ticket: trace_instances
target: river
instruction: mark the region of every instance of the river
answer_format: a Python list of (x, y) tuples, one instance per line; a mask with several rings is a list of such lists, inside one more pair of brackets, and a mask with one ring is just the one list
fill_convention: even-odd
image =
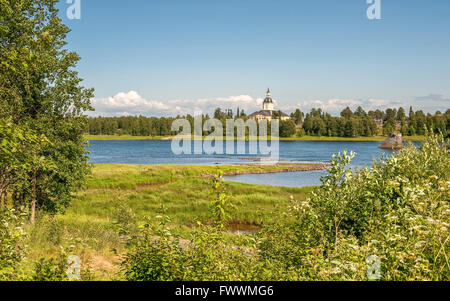
[[(208, 155), (204, 154), (190, 155), (174, 155), (171, 149), (171, 141), (150, 140), (146, 141), (125, 140), (117, 141), (90, 141), (90, 145), (87, 149), (90, 153), (90, 162), (97, 164), (128, 164), (139, 165), (162, 164), (193, 165), (218, 165), (251, 162), (247, 159), (262, 157), (260, 155), (251, 155), (247, 154), (237, 155), (220, 154)], [(389, 154), (393, 152), (377, 148), (380, 142), (341, 142), (319, 141), (280, 141), (280, 162), (329, 162), (332, 155), (346, 150), (358, 153), (352, 163), (352, 167), (370, 165), (373, 160), (379, 158), (384, 154)], [(241, 175), (233, 177), (227, 177), (227, 180), (253, 184), (260, 184), (280, 186), (298, 187), (316, 185), (320, 184), (320, 177), (324, 175), (326, 171), (315, 171), (311, 172), (304, 172), (250, 175)], [(250, 144), (246, 141), (246, 149), (248, 150)]]

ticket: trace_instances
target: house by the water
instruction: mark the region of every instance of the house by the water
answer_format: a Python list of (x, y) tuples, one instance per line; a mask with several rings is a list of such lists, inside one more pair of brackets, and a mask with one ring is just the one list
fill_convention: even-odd
[(272, 98), (271, 97), (271, 93), (269, 88), (263, 103), (263, 110), (253, 113), (247, 117), (259, 120), (265, 119), (269, 121), (273, 119), (280, 119), (281, 121), (285, 121), (290, 119), (290, 116), (280, 111), (276, 111), (274, 108), (274, 103)]

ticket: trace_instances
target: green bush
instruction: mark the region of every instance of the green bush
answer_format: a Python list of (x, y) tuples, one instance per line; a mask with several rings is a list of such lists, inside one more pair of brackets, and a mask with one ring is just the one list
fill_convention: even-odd
[(34, 271), (32, 275), (32, 280), (35, 281), (87, 281), (92, 280), (93, 276), (89, 264), (82, 265), (81, 259), (77, 256), (68, 255), (74, 252), (75, 246), (70, 246), (67, 250), (62, 247), (61, 246), (57, 257), (41, 258), (34, 263)]
[(213, 217), (216, 223), (211, 227), (200, 224), (194, 229), (191, 239), (182, 241), (167, 228), (168, 221), (160, 217), (160, 224), (152, 228), (149, 223), (138, 236), (122, 263), (127, 279), (148, 281), (161, 280), (226, 280), (397, 280), (450, 280), (449, 254), (450, 196), (450, 158), (446, 143), (441, 135), (430, 134), (420, 148), (410, 145), (401, 151), (382, 158), (370, 167), (355, 169), (347, 167), (354, 156), (352, 152), (334, 156), (327, 175), (322, 178), (322, 186), (314, 190), (306, 201), (291, 200), (289, 211), (274, 213), (273, 222), (267, 223), (257, 236), (247, 235), (244, 243), (236, 245), (225, 230), (226, 218), (230, 218), (223, 204), (229, 204), (228, 197), (222, 193), (220, 177), (214, 179)]
[(2, 212), (0, 210), (0, 280), (19, 280), (20, 276), (20, 264), (25, 256), (26, 254), (26, 241), (27, 235), (24, 229), (25, 221), (29, 214), (22, 208), (21, 210), (9, 209)]
[(50, 258), (48, 259), (44, 258), (40, 258), (34, 265), (34, 270), (33, 281), (63, 281), (67, 279), (66, 273), (68, 268), (67, 260), (65, 256), (60, 255), (60, 258)]
[(130, 251), (124, 258), (122, 265), (124, 267), (126, 279), (134, 281), (177, 281), (183, 279), (182, 266), (184, 259), (184, 255), (180, 246), (179, 241), (165, 226), (170, 220), (158, 217), (160, 220), (157, 226), (152, 227), (148, 221), (142, 228), (138, 235), (131, 243)]
[(126, 204), (120, 203), (117, 207), (112, 214), (112, 223), (114, 227), (118, 234), (122, 236), (126, 236), (136, 232), (137, 224), (137, 220), (135, 215), (133, 211)]
[(287, 218), (272, 225), (263, 233), (260, 248), (262, 257), (277, 261), (285, 267), (296, 269), (299, 279), (342, 280), (367, 280), (367, 272), (370, 268), (369, 258), (376, 256), (380, 262), (380, 280), (448, 280), (450, 276), (448, 260), (449, 249), (448, 240), (448, 228), (450, 221), (449, 193), (450, 167), (450, 157), (442, 136), (431, 135), (419, 149), (412, 145), (389, 157), (384, 157), (373, 164), (372, 168), (353, 170), (347, 167), (353, 157), (352, 153), (334, 157), (327, 176), (322, 179), (323, 185), (314, 191), (306, 202), (294, 202)]

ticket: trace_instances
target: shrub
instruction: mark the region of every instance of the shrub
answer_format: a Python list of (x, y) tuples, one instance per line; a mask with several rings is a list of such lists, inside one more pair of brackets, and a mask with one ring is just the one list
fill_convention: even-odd
[(322, 178), (322, 186), (314, 190), (306, 201), (291, 200), (291, 205), (288, 211), (275, 214), (272, 222), (265, 225), (262, 231), (256, 237), (246, 236), (245, 248), (229, 242), (224, 226), (230, 202), (223, 190), (220, 175), (214, 179), (213, 217), (215, 222), (214, 226), (205, 226), (200, 223), (189, 240), (182, 241), (167, 228), (168, 220), (159, 217), (160, 223), (155, 227), (145, 226), (124, 260), (123, 265), (128, 280), (286, 280), (450, 280), (449, 254), (450, 198), (450, 158), (446, 143), (441, 135), (430, 134), (418, 150), (413, 144), (390, 156), (384, 156), (370, 167), (354, 169), (348, 167), (354, 155), (347, 152), (334, 156), (327, 175)]
[(65, 255), (61, 255), (57, 258), (50, 258), (48, 259), (44, 258), (40, 258), (34, 265), (34, 270), (33, 281), (63, 281), (67, 279), (66, 273), (68, 269), (67, 259)]
[(345, 153), (334, 157), (327, 176), (322, 179), (323, 185), (314, 191), (306, 202), (293, 202), (289, 218), (294, 222), (281, 221), (265, 230), (260, 247), (263, 258), (275, 259), (285, 266), (295, 268), (300, 279), (308, 279), (316, 277), (321, 280), (367, 280), (367, 270), (371, 267), (367, 262), (368, 258), (376, 256), (380, 262), (380, 280), (448, 280), (450, 268), (448, 262), (449, 246), (448, 246), (450, 215), (449, 199), (450, 157), (442, 136), (430, 134), (426, 142), (418, 149), (412, 145), (389, 157), (385, 156), (369, 168), (354, 170), (347, 167), (354, 154)]
[(141, 227), (138, 236), (131, 242), (131, 246), (129, 251), (124, 258), (122, 262), (122, 267), (124, 268), (126, 279), (133, 281), (177, 281), (183, 279), (182, 265), (184, 261), (184, 255), (181, 249), (178, 238), (173, 235), (170, 230), (165, 227), (170, 219), (158, 216), (159, 221), (157, 225), (152, 227), (149, 221)]
[(92, 273), (89, 264), (83, 266), (80, 258), (76, 256), (68, 255), (74, 252), (75, 246), (71, 246), (66, 250), (61, 246), (57, 257), (41, 258), (34, 263), (34, 272), (32, 276), (32, 281), (80, 281), (78, 280), (88, 281), (92, 279)]
[(135, 215), (132, 209), (130, 209), (127, 205), (123, 204), (119, 204), (113, 212), (112, 217), (112, 222), (116, 231), (120, 234), (118, 235), (125, 236), (129, 235), (133, 233), (137, 230), (137, 220)]
[(26, 241), (27, 235), (24, 229), (25, 221), (28, 215), (24, 208), (20, 209), (21, 210), (8, 209), (0, 213), (0, 280), (17, 280), (20, 278), (19, 271), (20, 264), (26, 254)]

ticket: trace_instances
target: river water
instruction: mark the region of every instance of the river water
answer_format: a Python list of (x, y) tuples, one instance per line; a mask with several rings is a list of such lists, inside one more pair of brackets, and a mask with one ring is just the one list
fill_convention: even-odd
[[(127, 164), (140, 165), (163, 164), (192, 165), (218, 165), (252, 162), (248, 159), (264, 157), (260, 155), (248, 155), (249, 142), (246, 142), (246, 154), (236, 155), (220, 154), (208, 155), (204, 154), (188, 155), (175, 155), (171, 148), (171, 141), (150, 140), (146, 141), (121, 140), (119, 141), (90, 141), (90, 145), (87, 149), (90, 153), (90, 162), (98, 164)], [(340, 142), (318, 141), (280, 141), (279, 147), (280, 151), (280, 162), (329, 162), (332, 155), (346, 150), (358, 153), (352, 163), (354, 167), (359, 166), (370, 165), (373, 160), (380, 158), (382, 154), (389, 154), (393, 152), (377, 148), (380, 142)], [(320, 179), (326, 171), (312, 171), (310, 172), (278, 173), (274, 174), (241, 175), (233, 177), (227, 177), (227, 180), (253, 184), (260, 184), (280, 186), (298, 187), (316, 185), (320, 184)], [(192, 145), (192, 153), (195, 145)]]

